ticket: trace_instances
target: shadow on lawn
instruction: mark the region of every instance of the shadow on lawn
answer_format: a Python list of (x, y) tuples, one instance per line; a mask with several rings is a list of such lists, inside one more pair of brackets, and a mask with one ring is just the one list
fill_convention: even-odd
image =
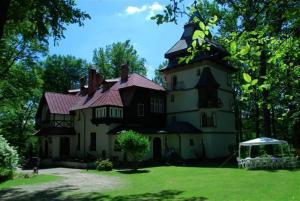
[(127, 174), (136, 174), (149, 173), (150, 171), (151, 170), (142, 169), (134, 170), (128, 169), (130, 170), (127, 169), (125, 170), (117, 170), (118, 173)]
[(148, 200), (155, 201), (171, 200), (186, 201), (205, 201), (209, 199), (202, 196), (197, 197), (183, 198), (179, 198), (183, 191), (173, 190), (166, 190), (155, 193), (134, 194), (130, 195), (112, 196), (100, 193), (95, 192), (91, 193), (80, 194), (64, 195), (64, 193), (73, 193), (71, 192), (77, 189), (74, 189), (70, 186), (65, 186), (57, 188), (48, 188), (50, 189), (34, 192), (27, 192), (20, 189), (9, 189), (0, 191), (0, 201), (16, 201), (14, 200), (22, 201), (48, 201), (52, 200), (71, 201), (131, 201), (144, 201)]

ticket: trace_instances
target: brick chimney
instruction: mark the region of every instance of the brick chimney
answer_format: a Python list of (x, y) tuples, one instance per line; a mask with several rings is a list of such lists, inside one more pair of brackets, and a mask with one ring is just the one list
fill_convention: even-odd
[(97, 87), (96, 69), (92, 68), (90, 68), (88, 74), (88, 94), (89, 96), (93, 94), (96, 91)]
[(85, 77), (81, 77), (80, 80), (80, 93), (81, 95), (85, 95), (86, 91), (85, 89), (86, 79)]
[(128, 78), (129, 70), (128, 63), (124, 63), (126, 64), (122, 64), (120, 68), (121, 68), (121, 73), (120, 78), (121, 76), (121, 82), (124, 83), (122, 82), (127, 82)]
[(100, 73), (96, 73), (96, 89), (98, 89), (102, 83), (103, 83), (104, 79), (101, 75)]

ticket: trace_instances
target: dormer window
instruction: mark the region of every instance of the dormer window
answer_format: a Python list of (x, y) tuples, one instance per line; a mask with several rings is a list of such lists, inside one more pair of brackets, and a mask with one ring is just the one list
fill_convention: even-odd
[(172, 78), (172, 88), (173, 90), (177, 88), (177, 77), (175, 74)]

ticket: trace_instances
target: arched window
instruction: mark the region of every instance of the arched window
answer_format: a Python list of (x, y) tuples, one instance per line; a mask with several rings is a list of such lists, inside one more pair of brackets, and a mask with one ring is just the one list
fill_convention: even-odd
[(172, 89), (176, 89), (177, 85), (177, 77), (175, 74), (172, 78)]
[(207, 127), (208, 126), (208, 122), (207, 115), (205, 112), (201, 114), (201, 123), (202, 127)]
[(217, 126), (216, 114), (214, 111), (211, 116), (211, 127), (217, 127), (216, 124)]

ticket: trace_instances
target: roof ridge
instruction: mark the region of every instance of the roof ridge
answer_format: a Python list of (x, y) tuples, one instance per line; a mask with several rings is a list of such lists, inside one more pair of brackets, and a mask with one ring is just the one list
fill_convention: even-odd
[(158, 86), (164, 88), (162, 89), (166, 89), (164, 87), (156, 83), (152, 80), (151, 80), (143, 75), (141, 75), (137, 73), (131, 73), (137, 75), (144, 78), (149, 81)]
[(63, 95), (72, 97), (76, 97), (76, 96), (69, 94), (60, 93), (56, 92), (46, 92), (43, 94), (52, 94)]

